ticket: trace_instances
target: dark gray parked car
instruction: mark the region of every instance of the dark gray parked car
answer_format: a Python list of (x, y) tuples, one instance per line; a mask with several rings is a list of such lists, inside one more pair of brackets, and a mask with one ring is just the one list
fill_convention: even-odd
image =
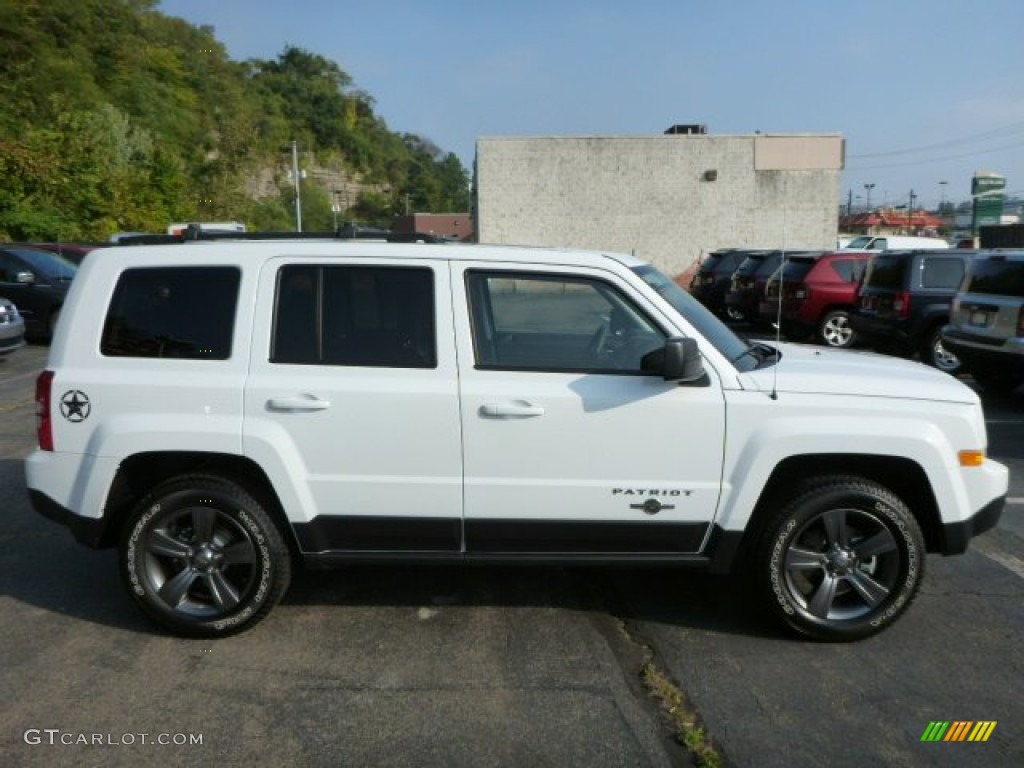
[(8, 354), (24, 345), (24, 322), (15, 305), (4, 297), (0, 297), (0, 356)]
[(1024, 383), (1024, 251), (993, 251), (980, 254), (972, 263), (962, 285), (953, 302), (950, 323), (942, 331), (943, 344), (963, 362), (965, 368), (984, 389), (997, 393), (1009, 393)]
[(31, 339), (50, 339), (61, 308), (70, 285), (77, 271), (76, 265), (62, 257), (46, 251), (19, 246), (2, 246), (0, 250), (0, 294), (16, 305), (25, 322), (25, 335)]

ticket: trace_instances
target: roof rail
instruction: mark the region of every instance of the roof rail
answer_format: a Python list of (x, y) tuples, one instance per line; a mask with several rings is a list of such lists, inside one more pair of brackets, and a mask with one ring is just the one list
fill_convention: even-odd
[(380, 240), (397, 243), (446, 243), (451, 241), (434, 233), (398, 232), (382, 229), (349, 225), (335, 230), (307, 232), (267, 231), (248, 231), (244, 232), (205, 230), (190, 224), (181, 234), (143, 234), (120, 237), (116, 245), (145, 245), (174, 244), (193, 241), (236, 240), (326, 240)]

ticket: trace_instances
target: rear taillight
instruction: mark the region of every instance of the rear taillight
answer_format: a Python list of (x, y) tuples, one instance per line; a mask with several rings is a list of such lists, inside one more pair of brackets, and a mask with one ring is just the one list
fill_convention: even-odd
[(905, 318), (909, 316), (910, 312), (910, 294), (905, 292), (900, 292), (894, 296), (892, 308), (895, 313), (901, 317)]
[(51, 412), (51, 391), (54, 372), (49, 370), (44, 370), (37, 378), (35, 399), (36, 403), (37, 437), (39, 448), (46, 451), (54, 451)]

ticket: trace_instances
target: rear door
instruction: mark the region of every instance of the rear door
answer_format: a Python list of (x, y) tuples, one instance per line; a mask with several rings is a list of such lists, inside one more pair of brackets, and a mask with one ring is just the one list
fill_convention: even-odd
[(465, 541), (468, 554), (557, 554), (561, 556), (696, 553), (703, 543), (718, 502), (723, 455), (725, 414), (722, 390), (715, 379), (703, 386), (680, 386), (640, 372), (642, 355), (661, 346), (670, 332), (666, 320), (607, 272), (574, 268), (571, 276), (552, 268), (491, 264), (453, 265), (452, 288), (455, 303), (465, 455)]
[(251, 371), (245, 394), (244, 451), (271, 472), (304, 551), (314, 553), (452, 553), (461, 550), (462, 464), (457, 383), (447, 263), (414, 259), (321, 259), (283, 258), (270, 261), (261, 274), (256, 314)]

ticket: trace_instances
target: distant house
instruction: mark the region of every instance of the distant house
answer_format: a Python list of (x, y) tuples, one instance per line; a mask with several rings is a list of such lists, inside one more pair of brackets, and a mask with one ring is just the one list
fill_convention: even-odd
[(922, 211), (911, 211), (892, 209), (881, 209), (874, 211), (855, 214), (840, 217), (839, 229), (844, 232), (867, 235), (913, 235), (924, 236), (936, 234), (945, 222), (935, 215)]

